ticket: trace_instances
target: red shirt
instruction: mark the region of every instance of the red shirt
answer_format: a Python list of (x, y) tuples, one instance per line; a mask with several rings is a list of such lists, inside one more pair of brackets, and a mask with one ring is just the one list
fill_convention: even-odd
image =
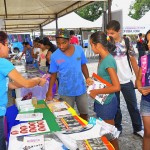
[(79, 41), (77, 37), (76, 36), (72, 36), (70, 39), (70, 44), (74, 44), (79, 45)]

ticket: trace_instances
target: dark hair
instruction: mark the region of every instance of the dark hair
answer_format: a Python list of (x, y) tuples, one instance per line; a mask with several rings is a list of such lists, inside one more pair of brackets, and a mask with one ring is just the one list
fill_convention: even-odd
[(56, 45), (55, 45), (51, 42), (50, 42), (48, 38), (43, 38), (43, 45), (47, 45), (50, 46), (50, 51), (53, 52), (57, 49)]
[(93, 33), (90, 38), (91, 39), (93, 44), (95, 44), (99, 43), (103, 45), (108, 51), (114, 51), (116, 49), (115, 42), (112, 37), (109, 37), (109, 39), (107, 39), (107, 35), (103, 32), (102, 31), (98, 31), (98, 32)]
[(142, 33), (137, 34), (140, 36), (142, 36)]
[(24, 42), (26, 41), (22, 42), (22, 45), (25, 45), (26, 42)]
[(44, 43), (43, 40), (39, 40), (38, 43), (43, 44)]
[(6, 39), (7, 41), (7, 37), (8, 37), (6, 33), (4, 31), (0, 31), (0, 44), (1, 42), (4, 46)]
[(106, 30), (110, 30), (111, 29), (117, 32), (120, 30), (120, 23), (119, 22), (115, 20), (111, 20), (106, 26)]
[(74, 35), (76, 33), (72, 30), (70, 30), (70, 35)]
[(39, 42), (40, 40), (39, 36), (38, 38), (37, 36), (35, 39), (35, 42)]
[(147, 35), (150, 34), (150, 30), (148, 30), (145, 36), (145, 37), (144, 41), (143, 46), (145, 50), (148, 50), (148, 44), (147, 46), (148, 42)]
[(24, 45), (30, 45), (29, 42), (24, 42)]

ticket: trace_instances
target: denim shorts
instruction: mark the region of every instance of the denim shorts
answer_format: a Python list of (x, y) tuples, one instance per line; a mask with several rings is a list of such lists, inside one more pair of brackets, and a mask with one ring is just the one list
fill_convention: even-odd
[(113, 120), (115, 117), (117, 111), (118, 103), (117, 98), (118, 97), (114, 96), (109, 104), (105, 104), (101, 105), (101, 104), (95, 101), (94, 104), (94, 110), (97, 116), (98, 119), (99, 117), (104, 120)]
[(147, 100), (142, 99), (140, 105), (140, 112), (141, 116), (150, 116), (150, 102), (146, 101)]

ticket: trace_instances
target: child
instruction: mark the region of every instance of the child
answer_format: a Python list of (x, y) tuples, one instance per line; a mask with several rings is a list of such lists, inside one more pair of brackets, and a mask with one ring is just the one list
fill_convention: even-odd
[[(149, 74), (150, 66), (150, 52), (146, 57), (146, 55), (141, 57), (141, 61), (139, 63), (139, 67), (140, 67), (137, 80), (137, 86), (139, 91), (142, 95), (141, 100), (140, 109), (143, 121), (144, 127), (144, 131), (143, 146), (143, 150), (150, 150), (150, 78), (149, 80), (150, 72)], [(147, 45), (147, 50), (150, 50), (150, 30), (146, 33), (145, 37), (145, 41)], [(147, 68), (144, 76), (143, 75), (142, 77), (143, 71), (143, 67), (142, 62), (143, 64), (142, 60), (143, 62), (142, 58), (144, 57), (147, 58), (146, 64), (147, 64), (146, 66)], [(143, 77), (146, 77), (145, 78), (144, 82), (143, 82), (142, 82)], [(147, 88), (143, 89), (145, 88), (142, 88), (143, 85), (145, 87), (147, 86)], [(144, 83), (142, 84), (144, 85), (141, 84)]]
[(30, 42), (24, 42), (22, 43), (24, 47), (24, 49), (19, 59), (20, 61), (22, 57), (25, 53), (26, 64), (33, 64), (32, 52), (32, 48), (29, 43)]
[(41, 50), (40, 49), (39, 56), (39, 69), (46, 73), (47, 73), (48, 69), (48, 67), (46, 65), (46, 57), (48, 49), (47, 50), (43, 43), (45, 41), (41, 40), (39, 42), (39, 46)]
[[(108, 50), (116, 49), (112, 38), (107, 37), (107, 36), (104, 32), (98, 31), (100, 32), (93, 33), (90, 38), (90, 41), (91, 47), (94, 53), (100, 55), (100, 60), (98, 68), (98, 75), (112, 84), (112, 86), (101, 89), (97, 89), (93, 90), (90, 91), (90, 95), (93, 99), (94, 98), (99, 94), (109, 94), (105, 101), (103, 105), (102, 105), (96, 101), (94, 103), (94, 110), (96, 113), (97, 117), (99, 117), (103, 119), (106, 122), (112, 125), (114, 125), (114, 120), (117, 110), (117, 99), (115, 93), (116, 92), (120, 90), (120, 86), (119, 81), (117, 75), (117, 68), (116, 63), (112, 55), (111, 56)], [(118, 143), (116, 138), (115, 140), (111, 141), (112, 145), (114, 146), (115, 150), (118, 150), (119, 148)]]
[(68, 30), (64, 29), (58, 29), (56, 33), (56, 40), (58, 48), (51, 56), (51, 60), (49, 73), (50, 71), (51, 73), (51, 78), (48, 91), (47, 93), (46, 100), (52, 100), (52, 88), (56, 80), (57, 74), (58, 73), (59, 82), (58, 91), (60, 97), (70, 105), (74, 108), (75, 101), (81, 117), (86, 120), (88, 119), (88, 105), (85, 82), (83, 76), (84, 74), (85, 79), (88, 79), (89, 77), (87, 66), (86, 67), (87, 60), (85, 57), (84, 52), (81, 46), (75, 45), (71, 45), (70, 43)]

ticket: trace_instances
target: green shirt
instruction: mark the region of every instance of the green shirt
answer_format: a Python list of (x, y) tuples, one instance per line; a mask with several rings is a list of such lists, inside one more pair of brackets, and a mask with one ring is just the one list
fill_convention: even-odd
[[(98, 73), (97, 74), (110, 83), (112, 83), (108, 72), (107, 69), (110, 68), (114, 68), (116, 71), (117, 73), (117, 67), (116, 62), (112, 55), (110, 54), (108, 55), (103, 59), (99, 65), (98, 69)], [(112, 93), (111, 95), (110, 93), (104, 103), (105, 104), (106, 104), (110, 103), (115, 93)]]

